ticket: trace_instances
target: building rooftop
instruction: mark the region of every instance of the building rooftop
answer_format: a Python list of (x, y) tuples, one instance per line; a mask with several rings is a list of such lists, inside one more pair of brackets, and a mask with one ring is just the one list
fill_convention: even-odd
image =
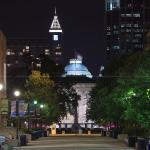
[(70, 76), (84, 76), (88, 78), (92, 78), (93, 77), (85, 65), (82, 64), (82, 59), (77, 59), (79, 58), (75, 59), (70, 59), (69, 65), (66, 66), (64, 70), (65, 70), (65, 73), (61, 76), (65, 77)]

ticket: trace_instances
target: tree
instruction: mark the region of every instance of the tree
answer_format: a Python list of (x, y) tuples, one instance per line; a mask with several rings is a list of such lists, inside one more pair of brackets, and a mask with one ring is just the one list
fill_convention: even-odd
[(42, 74), (38, 71), (32, 71), (32, 73), (26, 81), (25, 87), (24, 96), (28, 103), (32, 104), (34, 100), (37, 100), (39, 104), (40, 103), (44, 104), (44, 107), (43, 112), (46, 118), (49, 122), (57, 121), (59, 119), (60, 115), (58, 99), (56, 91), (54, 89), (54, 82), (51, 80), (50, 79), (48, 74)]
[(58, 98), (59, 100), (60, 105), (61, 103), (60, 108), (62, 113), (61, 117), (62, 115), (62, 118), (66, 116), (68, 112), (69, 113), (73, 115), (75, 115), (75, 121), (77, 124), (77, 113), (78, 101), (80, 100), (80, 96), (77, 93), (73, 87), (74, 84), (69, 80), (69, 78), (62, 80), (62, 82), (61, 83), (57, 83), (55, 86), (55, 88), (57, 92), (58, 97), (60, 98)]
[[(88, 114), (90, 118), (95, 120), (97, 121), (101, 119), (107, 121), (112, 121), (114, 122), (119, 120), (121, 126), (121, 122), (126, 122), (126, 127), (130, 127), (137, 129), (143, 129), (148, 130), (150, 125), (150, 97), (149, 87), (150, 83), (150, 68), (149, 70), (150, 62), (150, 51), (146, 50), (148, 51), (134, 53), (123, 60), (124, 62), (122, 66), (118, 65), (120, 66), (112, 73), (110, 67), (108, 71), (109, 74), (104, 74), (104, 77), (100, 79), (100, 80), (97, 84), (96, 88), (92, 91), (91, 95), (91, 99), (89, 102), (89, 107)], [(98, 115), (95, 114), (98, 113)]]
[(72, 86), (73, 85), (68, 82), (55, 83), (50, 79), (48, 74), (45, 73), (41, 74), (41, 72), (37, 71), (33, 71), (26, 82), (24, 94), (24, 96), (28, 103), (33, 103), (33, 100), (37, 100), (39, 104), (40, 103), (44, 104), (44, 110), (43, 114), (46, 118), (49, 123), (52, 122), (57, 122), (62, 118), (69, 112), (69, 113), (73, 113), (73, 112), (77, 106), (77, 103), (80, 98), (80, 97), (73, 88)]
[(100, 123), (104, 123), (108, 124), (108, 123), (118, 124), (120, 121), (121, 123), (122, 117), (121, 112), (122, 112), (124, 108), (120, 105), (122, 104), (115, 99), (117, 99), (117, 95), (115, 91), (114, 93), (114, 90), (120, 90), (118, 89), (117, 88), (117, 78), (119, 75), (120, 70), (119, 69), (124, 66), (124, 58), (125, 60), (128, 56), (129, 55), (121, 57), (117, 60), (113, 61), (110, 65), (108, 65), (106, 70), (104, 72), (104, 76), (98, 80), (96, 87), (93, 89), (91, 93), (90, 92), (91, 97), (88, 103), (87, 118), (88, 116), (88, 118)]

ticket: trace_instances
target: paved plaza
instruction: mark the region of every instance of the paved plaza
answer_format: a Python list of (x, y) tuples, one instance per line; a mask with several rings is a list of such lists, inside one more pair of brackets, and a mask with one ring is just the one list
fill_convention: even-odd
[(85, 137), (87, 136), (65, 136), (61, 137), (55, 136), (57, 137), (43, 137), (37, 140), (33, 141), (32, 140), (29, 144), (28, 142), (28, 146), (19, 147), (15, 147), (14, 150), (133, 150), (133, 149), (128, 147), (122, 142), (118, 141), (118, 140), (107, 137), (93, 136)]

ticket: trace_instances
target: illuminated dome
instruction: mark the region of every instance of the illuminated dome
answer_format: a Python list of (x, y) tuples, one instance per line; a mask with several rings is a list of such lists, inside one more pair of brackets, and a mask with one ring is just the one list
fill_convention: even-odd
[(70, 76), (85, 76), (89, 78), (92, 78), (92, 76), (88, 69), (87, 68), (87, 67), (82, 64), (82, 59), (70, 59), (70, 63), (69, 61), (70, 64), (65, 67), (65, 75), (64, 73), (63, 77)]

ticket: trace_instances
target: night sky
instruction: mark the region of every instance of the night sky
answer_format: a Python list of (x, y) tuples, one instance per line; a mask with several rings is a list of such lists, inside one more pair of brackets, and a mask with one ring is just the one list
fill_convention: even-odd
[(53, 19), (55, 6), (56, 6), (60, 24), (63, 30), (63, 36), (64, 44), (63, 42), (64, 52), (64, 61), (66, 64), (69, 60), (69, 58), (73, 58), (75, 50), (83, 56), (83, 62), (88, 68), (92, 74), (96, 75), (99, 71), (100, 67), (105, 61), (104, 38), (104, 0), (44, 0), (0, 0), (0, 29), (2, 29), (8, 38), (13, 37), (15, 38), (19, 37), (44, 38), (48, 38), (49, 34), (48, 30)]

